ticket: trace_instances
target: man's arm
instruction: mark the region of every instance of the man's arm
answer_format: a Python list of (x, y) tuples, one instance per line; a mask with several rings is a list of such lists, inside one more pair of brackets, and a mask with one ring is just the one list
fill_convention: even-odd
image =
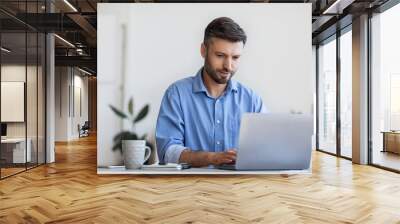
[(177, 163), (179, 159), (180, 152), (185, 149), (184, 144), (184, 123), (182, 111), (180, 104), (178, 91), (175, 86), (171, 85), (166, 91), (162, 100), (156, 126), (156, 140), (158, 155), (160, 162), (169, 163), (167, 162)]
[(236, 157), (236, 151), (230, 152), (218, 152), (220, 153), (197, 151), (193, 151), (184, 146), (184, 122), (179, 100), (179, 95), (176, 87), (170, 86), (165, 93), (161, 103), (159, 115), (157, 120), (156, 133), (156, 140), (159, 158), (160, 162), (169, 163), (176, 163), (183, 162), (190, 163), (193, 167), (198, 167), (210, 165), (218, 165), (235, 161)]
[(260, 96), (256, 94), (255, 94), (252, 96), (253, 100), (252, 98), (253, 104), (253, 108), (254, 108), (252, 112), (259, 113), (269, 113), (269, 110), (267, 109)]
[(211, 152), (197, 151), (193, 151), (189, 149), (186, 149), (181, 152), (179, 160), (180, 163), (188, 163), (192, 165), (194, 167), (202, 167), (210, 165), (220, 165), (224, 164), (233, 163), (236, 159), (236, 150), (228, 150), (224, 152)]

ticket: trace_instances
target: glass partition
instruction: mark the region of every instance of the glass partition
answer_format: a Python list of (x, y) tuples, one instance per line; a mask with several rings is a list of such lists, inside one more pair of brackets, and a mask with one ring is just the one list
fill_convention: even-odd
[(31, 151), (27, 151), (26, 130), (26, 92), (27, 88), (26, 81), (27, 68), (26, 63), (27, 56), (26, 51), (26, 32), (3, 33), (1, 35), (1, 83), (1, 104), (0, 108), (1, 112), (2, 136), (1, 143), (1, 154), (2, 168), (1, 172), (2, 178), (26, 170), (26, 162), (31, 162)]
[(38, 37), (38, 63), (37, 67), (38, 71), (37, 80), (37, 88), (38, 92), (37, 101), (38, 102), (37, 109), (37, 127), (38, 131), (37, 136), (37, 144), (38, 150), (37, 161), (39, 165), (45, 163), (46, 155), (45, 147), (46, 149), (45, 140), (45, 113), (46, 111), (45, 106), (46, 82), (45, 84), (46, 78), (45, 74), (46, 56), (45, 47), (46, 43), (45, 34), (39, 32)]
[(318, 90), (319, 98), (318, 109), (319, 113), (318, 130), (318, 148), (323, 151), (336, 154), (336, 84), (336, 41), (335, 37), (331, 37), (332, 40), (322, 44), (318, 48), (318, 79)]
[[(0, 177), (1, 179), (37, 166), (37, 165), (45, 163), (45, 95), (46, 91), (45, 78), (45, 64), (46, 56), (45, 47), (46, 43), (45, 34), (27, 24), (13, 17), (13, 13), (9, 14), (0, 11), (0, 44), (1, 48), (0, 65), (1, 97), (0, 114), (1, 127), (0, 162)], [(45, 1), (0, 1), (0, 7), (15, 10), (15, 15), (22, 16), (26, 13), (43, 13), (44, 9)]]
[(38, 161), (38, 143), (37, 139), (38, 129), (38, 104), (37, 100), (38, 96), (38, 87), (37, 89), (38, 81), (38, 47), (37, 49), (38, 41), (38, 36), (36, 32), (28, 32), (27, 35), (27, 97), (26, 101), (27, 107), (26, 106), (27, 114), (27, 150), (31, 152), (30, 155), (30, 160), (27, 164), (27, 167), (30, 168), (36, 166)]

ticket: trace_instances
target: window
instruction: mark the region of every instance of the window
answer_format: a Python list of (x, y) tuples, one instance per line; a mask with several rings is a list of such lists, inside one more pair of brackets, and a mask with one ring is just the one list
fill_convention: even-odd
[(352, 38), (351, 25), (348, 31), (343, 33), (340, 37), (340, 122), (341, 122), (340, 126), (341, 144), (340, 151), (342, 156), (350, 158), (352, 157)]
[(332, 153), (336, 153), (336, 38), (324, 44), (319, 46), (318, 51), (318, 100), (319, 98), (318, 107), (318, 117), (319, 115), (318, 124), (318, 149)]
[(400, 6), (399, 4), (381, 13), (374, 15), (371, 19), (371, 36), (372, 43), (371, 56), (372, 60), (371, 83), (371, 122), (372, 151), (371, 158), (373, 164), (397, 170), (400, 170), (400, 65), (399, 61), (400, 55), (400, 33), (398, 27), (400, 23)]

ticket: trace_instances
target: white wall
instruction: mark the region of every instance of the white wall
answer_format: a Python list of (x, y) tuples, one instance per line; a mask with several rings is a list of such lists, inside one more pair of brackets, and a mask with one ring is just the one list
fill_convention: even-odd
[(71, 133), (74, 139), (79, 137), (79, 133), (77, 128), (78, 124), (83, 125), (85, 121), (88, 121), (88, 77), (86, 76), (81, 76), (84, 74), (80, 72), (81, 71), (75, 69), (74, 74), (74, 84), (73, 82), (74, 88), (74, 97), (73, 95), (74, 101), (74, 107), (72, 110), (74, 111), (72, 119), (72, 127)]
[[(69, 67), (56, 67), (55, 94), (55, 141), (67, 141), (79, 138), (78, 128), (78, 124), (83, 125), (88, 119), (88, 78), (81, 72), (75, 68)], [(82, 113), (80, 113), (79, 108), (81, 104)]]
[(69, 96), (68, 95), (68, 90), (69, 80), (68, 71), (68, 67), (56, 67), (55, 70), (55, 141), (68, 141), (68, 127), (67, 122), (69, 114), (68, 113), (68, 106), (69, 108), (68, 100)]
[(122, 124), (109, 108), (109, 104), (124, 109), (130, 96), (134, 96), (136, 111), (148, 102), (152, 106), (149, 116), (136, 127), (139, 134), (148, 133), (153, 135), (161, 99), (166, 88), (173, 82), (182, 78), (194, 75), (204, 63), (200, 55), (200, 47), (207, 24), (216, 17), (227, 16), (235, 20), (245, 31), (248, 37), (240, 67), (234, 78), (259, 93), (271, 112), (283, 112), (298, 111), (309, 114), (313, 112), (313, 82), (311, 40), (311, 4), (272, 4), (252, 3), (238, 4), (144, 4), (98, 4), (98, 145), (98, 165), (116, 164), (121, 162), (120, 153), (111, 151), (112, 137), (128, 124)]

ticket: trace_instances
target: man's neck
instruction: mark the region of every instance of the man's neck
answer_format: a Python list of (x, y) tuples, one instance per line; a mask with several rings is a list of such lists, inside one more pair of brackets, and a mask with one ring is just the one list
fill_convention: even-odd
[(214, 98), (217, 98), (221, 96), (225, 90), (227, 86), (227, 84), (220, 84), (214, 81), (208, 74), (205, 70), (206, 69), (203, 69), (202, 74), (202, 79), (204, 84), (207, 89), (208, 93)]

